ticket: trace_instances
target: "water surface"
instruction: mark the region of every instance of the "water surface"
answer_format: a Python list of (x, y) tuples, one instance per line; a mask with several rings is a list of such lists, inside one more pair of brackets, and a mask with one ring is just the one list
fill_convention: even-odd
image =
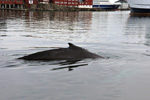
[[(150, 72), (149, 68), (150, 62), (150, 17), (133, 17), (129, 15), (129, 11), (98, 12), (30, 12), (14, 11), (0, 10), (0, 94), (1, 100), (149, 100), (150, 98), (149, 91), (150, 93)], [(96, 59), (98, 60), (87, 59), (80, 61), (71, 62), (63, 61), (51, 61), (47, 62), (39, 61), (27, 61), (15, 59), (25, 55), (40, 51), (62, 47), (68, 47), (68, 42), (70, 42), (87, 49), (90, 51), (105, 57), (105, 59)]]

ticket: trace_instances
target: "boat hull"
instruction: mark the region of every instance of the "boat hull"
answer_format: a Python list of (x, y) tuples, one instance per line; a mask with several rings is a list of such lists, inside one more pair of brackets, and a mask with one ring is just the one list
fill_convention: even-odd
[(117, 8), (121, 5), (100, 5), (100, 8), (103, 9), (119, 9)]
[(121, 5), (93, 5), (93, 9), (94, 8), (107, 9), (119, 9), (117, 8)]
[(150, 13), (150, 7), (149, 9), (147, 8), (129, 8), (131, 9), (131, 13)]

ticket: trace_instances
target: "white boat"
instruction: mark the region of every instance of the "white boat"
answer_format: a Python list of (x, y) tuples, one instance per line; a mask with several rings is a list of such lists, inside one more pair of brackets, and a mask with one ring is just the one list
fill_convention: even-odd
[(93, 0), (93, 8), (107, 9), (118, 9), (118, 7), (122, 4), (120, 3), (116, 3), (116, 0)]
[(130, 7), (131, 13), (150, 13), (150, 0), (127, 0), (128, 3)]

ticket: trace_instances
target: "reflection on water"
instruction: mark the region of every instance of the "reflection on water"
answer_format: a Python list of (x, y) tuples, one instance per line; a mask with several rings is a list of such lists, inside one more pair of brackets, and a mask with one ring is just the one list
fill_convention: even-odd
[[(96, 12), (50, 12), (22, 11), (0, 10), (0, 81), (0, 94), (1, 100), (72, 100), (140, 100), (150, 98), (149, 93), (150, 73), (149, 69), (150, 53), (150, 25), (149, 27), (150, 17), (133, 17), (129, 15), (129, 11)], [(77, 61), (54, 61), (50, 62), (38, 61), (27, 61), (15, 59), (23, 56), (37, 52), (60, 47), (66, 47), (68, 42), (74, 43), (95, 53), (109, 59), (101, 59), (93, 60), (89, 59)]]
[[(1, 28), (1, 31), (5, 32), (3, 31), (12, 32), (6, 34), (12, 36), (10, 35), (14, 34), (20, 37), (20, 36), (25, 37), (42, 38), (52, 40), (57, 40), (62, 41), (66, 40), (70, 41), (74, 39), (79, 40), (80, 37), (86, 38), (86, 36), (89, 30), (90, 30), (91, 24), (92, 13), (90, 12), (22, 12), (20, 11), (16, 12), (12, 11), (10, 14), (10, 11), (1, 11), (3, 14), (1, 19), (5, 21), (2, 23), (7, 24), (4, 26), (3, 24)], [(4, 16), (8, 16), (6, 18), (2, 19)], [(75, 33), (77, 34), (74, 34)]]
[(64, 69), (68, 69), (68, 71), (72, 71), (73, 69), (74, 68), (82, 66), (85, 66), (89, 64), (81, 64), (79, 65), (72, 65), (64, 67), (54, 68), (51, 70), (57, 70)]
[[(150, 26), (149, 25), (150, 21), (150, 17), (143, 17), (135, 16), (131, 16), (128, 18), (127, 25), (127, 30), (128, 28), (127, 33), (126, 35), (130, 35), (129, 34), (134, 36), (135, 39), (135, 37), (139, 38), (143, 38), (144, 42), (143, 40), (144, 43), (143, 43), (140, 41), (137, 42), (144, 44), (148, 46), (150, 45)], [(136, 29), (136, 33), (135, 31)]]
[[(28, 66), (42, 66), (46, 65), (53, 66), (57, 66), (54, 68), (50, 68), (51, 71), (57, 70), (66, 69), (69, 71), (71, 71), (75, 69), (76, 68), (84, 66), (87, 66), (88, 64), (86, 61), (82, 60), (65, 60), (51, 61), (29, 61), (21, 60), (22, 62), (20, 63), (24, 64), (28, 63)], [(9, 61), (9, 65), (5, 66), (6, 67), (18, 67), (16, 66), (14, 65), (16, 64), (17, 66), (16, 62), (12, 62), (12, 65)], [(90, 59), (89, 60), (90, 62)]]

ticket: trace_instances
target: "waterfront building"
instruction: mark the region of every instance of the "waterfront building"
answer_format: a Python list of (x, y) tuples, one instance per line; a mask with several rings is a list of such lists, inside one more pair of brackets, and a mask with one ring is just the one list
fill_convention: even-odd
[(16, 8), (23, 9), (24, 5), (23, 7), (24, 1), (25, 0), (0, 0), (0, 8)]
[(0, 0), (0, 8), (3, 9), (19, 9), (22, 10), (20, 9), (30, 8), (33, 4), (35, 7), (38, 3), (38, 1), (36, 0)]
[(51, 2), (57, 5), (62, 6), (71, 7), (84, 8), (92, 8), (93, 0), (52, 0)]
[(69, 7), (84, 8), (92, 8), (93, 0), (0, 0), (0, 8), (3, 9), (19, 9), (34, 8), (32, 9), (37, 8), (37, 5), (40, 4), (47, 4), (51, 3), (59, 6)]

